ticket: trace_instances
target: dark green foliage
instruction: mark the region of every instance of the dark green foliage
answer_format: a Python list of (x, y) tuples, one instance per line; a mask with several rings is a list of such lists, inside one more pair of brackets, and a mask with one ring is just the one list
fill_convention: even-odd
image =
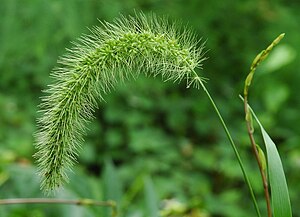
[[(222, 1), (158, 1), (148, 0), (116, 1), (79, 1), (2, 0), (0, 9), (0, 198), (41, 196), (32, 156), (34, 152), (32, 134), (35, 130), (36, 111), (41, 91), (49, 82), (49, 73), (56, 64), (57, 57), (65, 53), (65, 47), (71, 47), (70, 41), (76, 39), (82, 32), (89, 33), (86, 28), (98, 24), (97, 19), (110, 21), (121, 14), (134, 14), (133, 7), (146, 13), (152, 11), (159, 15), (166, 14), (170, 15), (170, 20), (182, 20), (196, 31), (196, 37), (207, 39), (208, 59), (205, 63), (203, 76), (210, 79), (207, 85), (211, 90), (232, 133), (240, 148), (256, 192), (262, 192), (261, 181), (256, 179), (258, 175), (246, 134), (242, 104), (237, 95), (242, 92), (243, 82), (253, 58), (261, 50), (279, 33), (286, 32), (286, 37), (281, 46), (285, 46), (297, 56), (290, 56), (288, 64), (268, 70), (271, 74), (260, 74), (264, 65), (258, 70), (252, 90), (251, 104), (277, 145), (286, 169), (292, 204), (295, 204), (293, 212), (295, 217), (300, 216), (297, 206), (299, 202), (299, 165), (300, 117), (299, 113), (300, 99), (298, 95), (300, 78), (300, 63), (298, 54), (300, 50), (299, 31), (299, 3), (291, 0), (274, 2), (257, 0), (237, 1), (226, 0)], [(239, 168), (216, 117), (202, 92), (184, 88), (186, 84), (176, 85), (170, 82), (163, 83), (158, 79), (140, 77), (137, 81), (119, 85), (113, 92), (105, 97), (106, 103), (102, 103), (96, 113), (96, 119), (90, 124), (75, 174), (71, 174), (72, 181), (57, 197), (89, 197), (100, 200), (104, 199), (105, 160), (111, 159), (122, 187), (121, 209), (125, 216), (148, 216), (147, 210), (144, 181), (150, 175), (158, 201), (165, 199), (175, 199), (179, 201), (190, 211), (208, 212), (212, 216), (244, 217), (253, 216), (254, 211)], [(103, 214), (102, 208), (87, 208), (63, 206), (20, 206), (0, 207), (0, 216), (92, 216)], [(264, 206), (262, 194), (258, 194), (261, 207)]]

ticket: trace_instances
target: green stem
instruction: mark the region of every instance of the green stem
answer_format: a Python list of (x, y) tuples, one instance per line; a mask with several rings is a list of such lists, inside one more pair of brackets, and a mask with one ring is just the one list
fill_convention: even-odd
[(220, 121), (222, 125), (229, 140), (233, 150), (235, 154), (241, 169), (246, 183), (250, 192), (253, 203), (258, 217), (262, 217), (261, 216), (257, 203), (252, 187), (250, 182), (243, 164), (239, 153), (234, 142), (228, 129), (213, 99), (208, 91), (202, 81), (200, 81), (200, 83), (204, 91), (208, 97), (214, 109), (217, 114)]
[(98, 206), (111, 207), (112, 209), (112, 217), (116, 217), (117, 215), (117, 210), (116, 203), (113, 201), (98, 201), (90, 199), (80, 199), (76, 200), (62, 199), (58, 199), (52, 198), (54, 199), (42, 198), (14, 198), (10, 199), (0, 199), (0, 205), (4, 205), (23, 204), (66, 204), (70, 205), (89, 206)]
[(245, 120), (246, 120), (247, 131), (248, 133), (251, 144), (259, 169), (262, 178), (262, 182), (263, 184), (265, 197), (268, 216), (268, 217), (272, 217), (272, 213), (270, 197), (268, 187), (268, 183), (267, 179), (266, 174), (263, 167), (262, 162), (260, 159), (258, 151), (256, 145), (257, 144), (256, 142), (253, 134), (254, 130), (252, 126), (253, 125), (252, 120), (251, 116), (251, 112), (249, 111), (248, 102), (248, 94), (245, 94), (244, 99), (244, 108), (246, 116)]

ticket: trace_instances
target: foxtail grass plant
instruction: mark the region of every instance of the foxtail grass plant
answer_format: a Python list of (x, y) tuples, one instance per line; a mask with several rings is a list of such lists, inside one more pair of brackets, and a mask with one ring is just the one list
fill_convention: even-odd
[(177, 24), (170, 24), (164, 19), (160, 19), (153, 15), (147, 17), (142, 14), (137, 14), (136, 17), (123, 17), (116, 19), (113, 23), (101, 22), (99, 27), (92, 28), (89, 34), (81, 37), (67, 53), (58, 60), (59, 66), (53, 70), (52, 75), (54, 82), (48, 88), (40, 106), (41, 116), (38, 120), (38, 130), (35, 135), (37, 152), (34, 156), (37, 160), (41, 182), (41, 188), (46, 192), (50, 192), (62, 186), (68, 179), (67, 174), (72, 168), (75, 162), (81, 146), (87, 122), (93, 118), (93, 113), (97, 106), (97, 101), (103, 100), (103, 95), (109, 92), (119, 82), (136, 78), (139, 74), (144, 73), (148, 76), (160, 76), (165, 81), (186, 82), (187, 88), (194, 87), (203, 89), (212, 105), (223, 127), (240, 166), (258, 217), (261, 216), (250, 182), (235, 144), (219, 111), (213, 99), (205, 86), (205, 79), (196, 73), (196, 68), (201, 68), (204, 59), (204, 45), (200, 40), (196, 40), (195, 36), (188, 30), (178, 30)]

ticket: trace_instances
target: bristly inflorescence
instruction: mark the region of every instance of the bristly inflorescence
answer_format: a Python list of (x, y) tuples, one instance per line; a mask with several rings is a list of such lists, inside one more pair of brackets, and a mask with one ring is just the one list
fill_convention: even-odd
[(43, 97), (40, 109), (42, 115), (38, 120), (39, 131), (35, 134), (37, 151), (35, 155), (39, 168), (39, 172), (42, 178), (41, 188), (46, 191), (51, 191), (62, 185), (67, 179), (67, 171), (71, 169), (77, 157), (78, 151), (83, 140), (86, 122), (93, 117), (93, 112), (97, 105), (97, 99), (102, 99), (102, 95), (110, 90), (118, 81), (138, 76), (142, 72), (152, 76), (161, 75), (163, 79), (177, 81), (186, 80), (188, 86), (196, 81), (201, 82), (194, 69), (201, 66), (203, 59), (203, 45), (196, 41), (189, 31), (178, 32), (175, 25), (170, 25), (163, 19), (159, 19), (154, 16), (146, 17), (142, 14), (135, 17), (121, 17), (112, 23), (102, 22), (100, 27), (95, 27), (90, 31), (90, 35), (86, 35), (80, 38), (73, 48), (68, 50), (66, 55), (59, 59), (59, 66), (52, 71), (55, 82), (46, 90), (47, 96)]

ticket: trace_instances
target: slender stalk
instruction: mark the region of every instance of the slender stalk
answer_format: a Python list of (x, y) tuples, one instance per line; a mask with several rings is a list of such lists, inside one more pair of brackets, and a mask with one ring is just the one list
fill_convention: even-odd
[(38, 198), (14, 198), (12, 199), (1, 199), (0, 201), (0, 205), (20, 204), (61, 204), (78, 205), (87, 206), (91, 205), (98, 206), (103, 206), (114, 207), (115, 205), (116, 204), (112, 201), (96, 201), (89, 199), (67, 200), (69, 199), (58, 199)]
[(251, 144), (253, 150), (259, 169), (262, 178), (262, 182), (263, 184), (265, 197), (268, 215), (268, 217), (272, 217), (272, 213), (270, 197), (268, 187), (268, 183), (267, 178), (262, 165), (256, 145), (255, 139), (253, 134), (254, 130), (253, 130), (251, 121), (249, 117), (250, 113), (248, 105), (248, 98), (246, 94), (244, 97), (244, 110), (245, 108), (247, 130)]
[(112, 209), (112, 217), (117, 216), (117, 210), (116, 203), (113, 201), (97, 201), (90, 199), (79, 199), (75, 200), (63, 199), (58, 199), (38, 198), (14, 198), (12, 199), (0, 199), (0, 205), (4, 205), (23, 204), (66, 204), (71, 205), (90, 206), (96, 206), (111, 207)]
[(257, 203), (252, 187), (248, 177), (245, 169), (238, 151), (235, 144), (227, 127), (213, 99), (208, 91), (202, 81), (200, 81), (200, 83), (204, 91), (208, 97), (221, 123), (230, 142), (232, 148), (234, 152), (239, 164), (243, 174), (244, 178), (249, 190), (252, 200), (254, 206), (258, 217), (262, 217), (261, 216)]

